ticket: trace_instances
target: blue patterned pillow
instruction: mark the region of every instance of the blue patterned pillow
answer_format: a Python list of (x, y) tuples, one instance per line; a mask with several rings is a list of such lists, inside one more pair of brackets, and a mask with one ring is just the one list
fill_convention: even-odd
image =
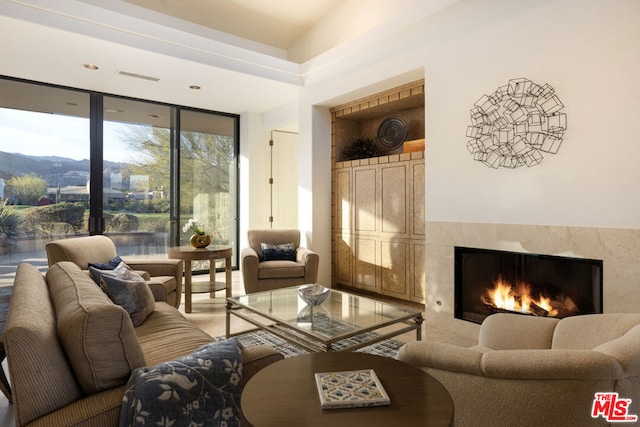
[(88, 265), (97, 269), (104, 270), (114, 270), (122, 261), (121, 257), (120, 256), (116, 256), (115, 258), (111, 260), (107, 263), (89, 263)]
[(236, 338), (226, 340), (203, 345), (189, 355), (151, 367), (138, 368), (132, 372), (124, 394), (121, 412), (120, 426), (138, 426), (169, 425), (174, 427), (189, 426), (239, 427), (241, 417), (240, 400), (243, 385), (242, 376), (242, 356)]
[(261, 246), (262, 257), (262, 261), (283, 260), (296, 261), (296, 252), (294, 243), (272, 244), (262, 243)]

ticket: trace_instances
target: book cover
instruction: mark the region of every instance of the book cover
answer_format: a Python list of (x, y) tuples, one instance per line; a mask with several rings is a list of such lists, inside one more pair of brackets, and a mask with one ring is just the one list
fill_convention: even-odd
[(390, 399), (373, 369), (365, 369), (361, 370), (321, 373), (316, 373), (315, 376), (322, 408), (324, 409), (347, 408), (390, 405)]

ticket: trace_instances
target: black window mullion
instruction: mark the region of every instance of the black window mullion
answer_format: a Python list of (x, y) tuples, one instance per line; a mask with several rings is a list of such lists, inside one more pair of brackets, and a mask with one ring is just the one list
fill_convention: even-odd
[(171, 109), (170, 150), (170, 165), (171, 169), (170, 180), (170, 200), (172, 201), (170, 211), (170, 220), (171, 224), (170, 231), (171, 232), (170, 239), (173, 243), (173, 246), (180, 246), (180, 229), (179, 225), (180, 217), (180, 194), (179, 190), (180, 170), (180, 109), (176, 107)]
[(90, 93), (90, 179), (89, 210), (89, 235), (103, 234), (105, 227), (103, 212), (103, 110), (103, 96), (95, 93)]

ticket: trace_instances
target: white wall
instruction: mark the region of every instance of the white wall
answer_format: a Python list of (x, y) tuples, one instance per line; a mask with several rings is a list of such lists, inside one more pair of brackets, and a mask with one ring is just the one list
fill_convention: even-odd
[[(324, 55), (322, 64), (317, 61), (304, 65), (309, 72), (300, 107), (302, 114), (308, 114), (316, 106), (328, 107), (419, 78), (415, 73), (424, 70), (426, 93), (426, 185), (427, 221), (442, 221), (640, 228), (640, 199), (637, 188), (640, 146), (637, 142), (636, 124), (640, 118), (640, 84), (635, 77), (640, 66), (640, 1), (569, 0), (541, 1), (484, 0), (480, 1), (461, 1), (433, 16), (369, 45), (359, 39), (356, 50), (347, 51), (344, 47)], [(469, 111), (480, 96), (491, 93), (510, 79), (526, 77), (540, 84), (550, 83), (563, 102), (568, 119), (568, 129), (558, 154), (547, 157), (540, 165), (530, 168), (494, 170), (473, 160), (466, 148), (466, 127), (470, 124)], [(329, 149), (326, 131), (307, 127), (301, 130), (301, 142)], [(314, 188), (321, 185), (331, 186), (329, 169), (322, 176), (314, 175)], [(323, 237), (314, 232), (314, 244), (331, 239), (327, 228)], [(312, 138), (306, 137), (302, 132), (313, 131)], [(321, 194), (318, 203), (324, 203), (325, 194)]]
[[(634, 195), (638, 177), (637, 164), (640, 148), (633, 137), (635, 124), (640, 116), (640, 84), (634, 78), (640, 65), (640, 3), (634, 0), (610, 2), (599, 0), (583, 1), (569, 0), (551, 2), (499, 19), (489, 10), (474, 4), (460, 10), (456, 25), (444, 34), (450, 41), (439, 46), (433, 45), (425, 63), (427, 83), (426, 97), (427, 145), (427, 218), (433, 221), (447, 221), (636, 228), (640, 226), (640, 198)], [(469, 111), (477, 99), (517, 77), (526, 77), (540, 84), (549, 83), (565, 105), (568, 127), (562, 146), (556, 155), (548, 155), (539, 166), (495, 170), (473, 160), (465, 147), (464, 129), (470, 124)], [(483, 26), (466, 30), (466, 22), (488, 22)]]
[[(636, 196), (636, 166), (640, 153), (640, 145), (635, 143), (635, 123), (640, 116), (640, 84), (635, 76), (640, 63), (640, 2), (633, 0), (610, 2), (599, 0), (565, 0), (533, 2), (489, 1), (461, 2), (376, 46), (330, 61), (331, 67), (316, 67), (309, 77), (305, 92), (312, 103), (328, 105), (362, 89), (423, 67), (426, 80), (427, 198), (427, 218), (432, 220), (637, 227), (640, 223), (640, 198)], [(477, 98), (518, 77), (525, 77), (541, 84), (550, 83), (563, 102), (568, 116), (568, 128), (559, 154), (548, 156), (538, 167), (494, 170), (472, 160), (466, 148), (466, 128), (470, 123), (469, 112)]]

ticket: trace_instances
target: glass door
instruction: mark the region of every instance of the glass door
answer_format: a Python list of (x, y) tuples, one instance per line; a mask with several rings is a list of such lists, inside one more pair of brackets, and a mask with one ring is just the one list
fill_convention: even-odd
[(171, 242), (170, 212), (171, 200), (170, 190), (171, 174), (171, 118), (172, 108), (165, 105), (113, 97), (104, 97), (103, 106), (103, 202), (104, 234), (113, 239), (120, 254), (128, 256), (137, 255), (147, 257), (156, 255), (165, 257)]
[[(237, 130), (238, 126), (238, 116), (228, 116), (200, 111), (181, 109), (179, 116), (180, 128), (179, 177), (180, 187), (179, 192), (180, 244), (187, 245), (194, 230), (189, 227), (189, 221), (196, 222), (204, 228), (205, 233), (211, 236), (211, 244), (218, 245), (232, 246), (237, 255), (238, 224)], [(207, 261), (194, 265), (194, 271), (203, 271), (208, 269)], [(237, 256), (233, 256), (233, 266), (237, 267)]]

